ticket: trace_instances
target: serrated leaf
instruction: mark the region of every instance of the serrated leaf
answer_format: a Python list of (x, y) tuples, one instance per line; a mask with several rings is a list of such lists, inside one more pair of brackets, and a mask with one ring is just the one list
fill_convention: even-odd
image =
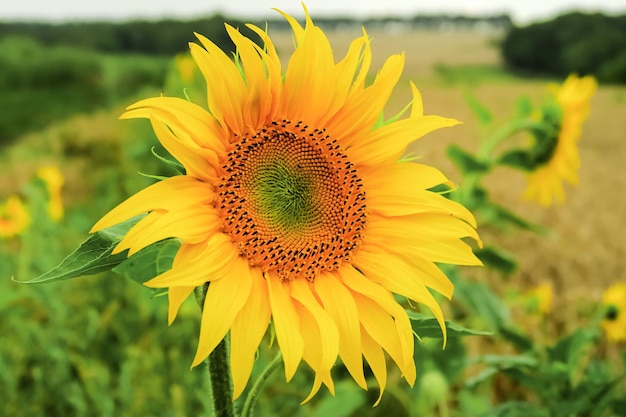
[(490, 246), (486, 246), (474, 250), (475, 255), (480, 259), (484, 266), (497, 270), (506, 276), (512, 274), (517, 269), (517, 262), (513, 256), (513, 255), (501, 249)]
[(463, 174), (476, 173), (487, 173), (490, 169), (490, 165), (484, 162), (480, 161), (473, 155), (454, 144), (452, 144), (447, 147), (446, 152), (447, 155)]
[(143, 249), (126, 259), (114, 268), (113, 271), (140, 284), (145, 282), (170, 269), (171, 269), (174, 258), (180, 247), (181, 241), (177, 239), (168, 239), (155, 243)]
[(33, 284), (46, 283), (69, 279), (87, 275), (91, 275), (113, 269), (127, 258), (127, 250), (117, 254), (112, 254), (113, 250), (119, 242), (125, 235), (143, 216), (142, 214), (124, 222), (93, 234), (74, 251), (69, 255), (58, 265), (51, 270), (31, 280), (25, 281), (17, 281), (26, 284)]
[[(406, 310), (412, 324), (413, 329), (420, 338), (443, 338), (442, 330), (436, 318), (412, 311), (413, 310)], [(480, 331), (466, 328), (453, 322), (445, 321), (448, 338), (458, 336), (492, 335), (493, 333), (485, 331)]]

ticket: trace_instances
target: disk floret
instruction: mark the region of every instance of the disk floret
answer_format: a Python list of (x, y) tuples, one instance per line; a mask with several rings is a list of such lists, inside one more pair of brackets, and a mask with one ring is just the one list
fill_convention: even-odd
[(366, 222), (365, 194), (360, 177), (339, 144), (323, 129), (312, 128), (300, 122), (294, 124), (287, 119), (269, 124), (254, 134), (233, 138), (230, 151), (223, 164), (217, 206), (224, 218), (223, 231), (231, 237), (251, 266), (258, 266), (265, 272), (274, 272), (282, 279), (306, 278), (312, 282), (320, 270), (336, 270), (358, 248)]

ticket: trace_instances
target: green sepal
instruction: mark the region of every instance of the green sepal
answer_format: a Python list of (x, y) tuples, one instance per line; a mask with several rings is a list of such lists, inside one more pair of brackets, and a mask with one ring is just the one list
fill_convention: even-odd
[(490, 110), (475, 97), (472, 93), (467, 90), (465, 90), (463, 94), (465, 100), (470, 109), (474, 114), (477, 118), (481, 125), (486, 126), (490, 124), (493, 120), (493, 116)]
[(482, 161), (480, 161), (473, 155), (456, 145), (452, 144), (447, 147), (446, 152), (447, 156), (454, 162), (463, 174), (478, 173), (486, 173), (491, 169), (490, 165)]
[[(181, 245), (181, 240), (173, 238), (157, 242), (149, 246), (144, 248), (126, 259), (112, 269), (112, 271), (141, 284), (171, 269), (175, 257)], [(156, 290), (157, 294), (160, 291)]]
[(534, 163), (531, 156), (529, 152), (524, 150), (513, 150), (503, 154), (497, 161), (498, 164), (508, 166), (519, 169), (523, 171), (529, 172), (533, 171), (536, 167), (536, 163)]
[[(443, 338), (443, 334), (440, 325), (436, 318), (429, 316), (410, 310), (406, 310), (410, 320), (411, 320), (413, 330), (420, 338)], [(460, 325), (449, 321), (445, 321), (448, 338), (460, 336), (477, 336), (492, 335), (492, 332), (474, 330), (463, 327)]]
[(501, 249), (491, 246), (488, 246), (474, 250), (475, 255), (480, 259), (484, 266), (489, 267), (498, 271), (504, 275), (507, 276), (513, 273), (517, 268), (517, 262), (513, 256), (513, 255)]
[(160, 155), (155, 151), (155, 147), (151, 147), (151, 153), (159, 160), (175, 170), (177, 172), (182, 175), (186, 174), (186, 170), (182, 164), (181, 164), (177, 161), (173, 159), (169, 159)]
[(73, 252), (69, 255), (58, 265), (51, 270), (31, 280), (25, 281), (17, 281), (26, 284), (33, 284), (46, 283), (69, 279), (87, 275), (91, 275), (110, 270), (112, 269), (127, 259), (128, 250), (116, 254), (112, 254), (113, 250), (126, 234), (144, 215), (141, 215), (109, 228), (94, 233)]

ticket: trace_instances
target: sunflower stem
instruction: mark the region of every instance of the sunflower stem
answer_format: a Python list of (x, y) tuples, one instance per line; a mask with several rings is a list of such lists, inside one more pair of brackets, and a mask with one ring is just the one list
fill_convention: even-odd
[[(204, 361), (208, 370), (209, 378), (209, 398), (212, 403), (211, 412), (210, 416), (221, 417), (235, 417), (236, 415), (233, 400), (233, 388), (231, 374), (229, 364), (229, 338), (227, 334), (224, 338)], [(197, 287), (195, 293), (198, 304), (203, 310), (208, 284), (203, 285), (205, 286)]]
[(248, 394), (244, 403), (240, 417), (252, 417), (257, 398), (261, 388), (265, 382), (281, 362), (282, 356), (279, 351), (274, 358), (262, 372), (256, 380), (248, 393)]

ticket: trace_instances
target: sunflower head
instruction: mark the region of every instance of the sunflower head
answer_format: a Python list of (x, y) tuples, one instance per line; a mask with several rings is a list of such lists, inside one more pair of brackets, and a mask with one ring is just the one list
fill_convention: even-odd
[(525, 295), (528, 297), (528, 307), (530, 311), (537, 313), (541, 315), (546, 315), (550, 313), (552, 307), (553, 295), (553, 288), (551, 283), (544, 282), (531, 290)]
[(618, 342), (626, 340), (626, 284), (622, 283), (617, 283), (608, 288), (603, 294), (604, 316), (601, 322), (601, 326), (605, 333), (609, 342)]
[(62, 187), (65, 180), (63, 175), (57, 166), (45, 166), (37, 169), (37, 177), (41, 179), (44, 183), (48, 192), (49, 203), (48, 207), (50, 218), (55, 221), (59, 221), (63, 218), (64, 212), (62, 196)]
[(30, 215), (26, 206), (17, 196), (11, 196), (2, 204), (0, 204), (0, 238), (9, 238), (18, 235), (28, 227), (31, 221)]
[(368, 363), (383, 392), (387, 381), (387, 355), (394, 361), (409, 384), (413, 384), (417, 375), (413, 358), (414, 334), (406, 311), (393, 295), (420, 303), (433, 312), (446, 336), (442, 311), (431, 290), (450, 298), (454, 287), (436, 263), (475, 265), (480, 263), (463, 238), (478, 239), (474, 217), (466, 208), (430, 190), (449, 181), (439, 170), (429, 166), (399, 160), (409, 143), (434, 130), (459, 123), (453, 119), (424, 114), (420, 94), (412, 83), (413, 99), (409, 114), (380, 124), (380, 115), (403, 71), (404, 55), (390, 56), (371, 83), (366, 83), (371, 61), (370, 41), (366, 33), (352, 42), (344, 58), (336, 62), (328, 38), (306, 13), (304, 26), (285, 13), (297, 44), (284, 70), (268, 33), (253, 25), (246, 25), (262, 39), (261, 47), (227, 24), (227, 31), (237, 48), (236, 62), (203, 35), (190, 45), (191, 55), (206, 80), (207, 96), (206, 108), (172, 97), (155, 97), (131, 105), (122, 118), (148, 118), (163, 146), (185, 167), (185, 174), (165, 179), (134, 195), (103, 217), (92, 230), (100, 230), (142, 213), (147, 213), (115, 248), (116, 253), (128, 249), (130, 255), (164, 238), (178, 238), (182, 243), (170, 270), (145, 283), (149, 287), (168, 288), (170, 323), (194, 288), (208, 282), (197, 353), (192, 365), (201, 363), (228, 333), (231, 341), (231, 364), (235, 396), (240, 395), (249, 379), (257, 348), (271, 323), (283, 358), (286, 379), (290, 380), (303, 361), (315, 372), (311, 398), (323, 384), (334, 392), (331, 370), (339, 357), (358, 385), (365, 389), (364, 362)]
[(578, 141), (581, 135), (582, 125), (590, 112), (590, 101), (597, 88), (597, 81), (590, 76), (580, 78), (571, 74), (561, 86), (554, 87), (551, 100), (544, 106), (537, 117), (542, 123), (542, 127), (532, 131), (533, 145), (528, 154), (528, 185), (524, 195), (526, 199), (534, 200), (547, 207), (554, 201), (560, 202), (564, 201), (563, 180), (576, 185), (578, 181), (577, 173), (580, 163), (578, 151)]

